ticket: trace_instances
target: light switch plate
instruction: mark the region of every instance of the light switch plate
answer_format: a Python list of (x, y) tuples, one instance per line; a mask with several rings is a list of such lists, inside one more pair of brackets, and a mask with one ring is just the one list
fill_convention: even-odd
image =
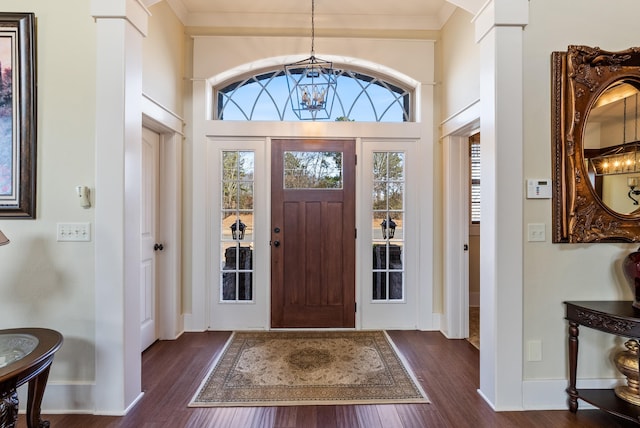
[(62, 242), (67, 241), (77, 241), (86, 242), (91, 241), (91, 230), (90, 223), (57, 223), (57, 240)]
[(528, 226), (528, 242), (541, 242), (546, 241), (546, 232), (544, 223), (529, 223)]

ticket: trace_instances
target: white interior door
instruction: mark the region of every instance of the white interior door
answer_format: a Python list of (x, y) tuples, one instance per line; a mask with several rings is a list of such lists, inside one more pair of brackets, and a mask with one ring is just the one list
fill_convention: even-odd
[(160, 138), (159, 134), (146, 128), (142, 128), (142, 158), (141, 179), (142, 183), (141, 206), (141, 252), (140, 305), (141, 351), (147, 348), (159, 338), (157, 326), (157, 293), (156, 266), (156, 253), (163, 248), (156, 240), (158, 220), (158, 192), (159, 156)]
[(441, 330), (449, 338), (465, 338), (469, 336), (469, 315), (468, 311), (469, 305), (469, 173), (469, 145), (468, 134), (462, 135), (448, 136), (443, 139), (444, 180), (443, 185), (444, 250), (443, 257), (445, 269), (444, 274), (445, 289), (444, 294), (444, 303), (446, 318)]

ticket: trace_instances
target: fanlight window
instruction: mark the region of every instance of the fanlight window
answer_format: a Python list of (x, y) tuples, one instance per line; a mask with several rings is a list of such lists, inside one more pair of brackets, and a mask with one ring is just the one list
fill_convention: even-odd
[[(336, 98), (328, 121), (396, 122), (403, 122), (415, 120), (412, 116), (411, 100), (412, 90), (375, 77), (351, 70), (334, 70), (337, 76)], [(236, 81), (216, 90), (216, 120), (266, 121), (297, 121), (298, 119), (291, 109), (290, 94), (285, 75), (283, 70), (275, 70), (253, 75), (242, 80)]]

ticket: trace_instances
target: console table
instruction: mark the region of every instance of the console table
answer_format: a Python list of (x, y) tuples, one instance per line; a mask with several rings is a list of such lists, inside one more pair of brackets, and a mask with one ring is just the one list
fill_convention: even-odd
[(0, 330), (0, 427), (14, 428), (17, 424), (18, 410), (18, 399), (17, 388), (29, 381), (26, 411), (27, 427), (32, 428), (44, 428), (49, 427), (49, 422), (41, 420), (40, 411), (41, 404), (51, 364), (55, 353), (61, 345), (63, 340), (62, 335), (54, 330), (39, 328), (20, 328), (14, 329)]
[(565, 302), (566, 308), (566, 319), (569, 323), (568, 335), (569, 353), (569, 385), (566, 391), (569, 395), (568, 402), (570, 411), (576, 413), (578, 408), (578, 398), (604, 411), (634, 422), (640, 425), (640, 406), (636, 406), (617, 397), (612, 389), (576, 389), (576, 376), (578, 356), (579, 325), (607, 333), (636, 339), (640, 338), (640, 310), (634, 308), (631, 301), (569, 301)]

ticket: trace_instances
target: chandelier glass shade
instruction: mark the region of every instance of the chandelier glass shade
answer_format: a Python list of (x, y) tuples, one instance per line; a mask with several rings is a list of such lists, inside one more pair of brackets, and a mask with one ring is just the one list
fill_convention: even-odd
[(596, 175), (607, 175), (624, 174), (640, 172), (640, 153), (638, 153), (640, 142), (633, 142), (625, 144), (601, 155), (590, 158), (589, 160)]
[(286, 73), (292, 110), (300, 120), (307, 120), (330, 119), (337, 85), (337, 76), (332, 68), (332, 63), (312, 56), (307, 59), (285, 66)]
[(627, 131), (626, 127), (627, 123), (627, 97), (623, 101), (623, 125), (622, 144), (617, 145), (602, 153), (589, 159), (593, 170), (597, 176), (606, 175), (624, 174), (640, 172), (640, 152), (639, 154), (640, 141), (637, 134), (638, 122), (638, 97), (636, 92), (635, 97), (635, 140), (627, 143)]
[(315, 0), (312, 0), (312, 20), (311, 53), (309, 58), (291, 64), (285, 65), (284, 69), (287, 80), (290, 101), (293, 113), (301, 120), (315, 120), (330, 119), (336, 93), (338, 73), (334, 72), (332, 62), (326, 61), (316, 57), (314, 49), (315, 33), (315, 25), (314, 21), (315, 11)]

